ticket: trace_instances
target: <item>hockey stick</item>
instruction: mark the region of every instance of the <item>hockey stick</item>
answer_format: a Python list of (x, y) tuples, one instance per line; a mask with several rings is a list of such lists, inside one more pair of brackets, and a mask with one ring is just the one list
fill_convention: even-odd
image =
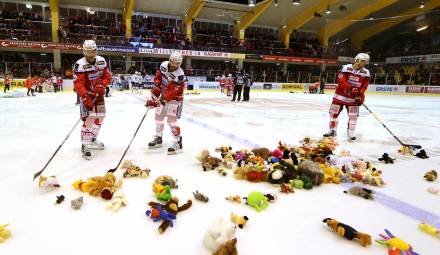
[(113, 173), (117, 170), (125, 156), (131, 145), (133, 141), (145, 118), (146, 117), (149, 110), (149, 107), (143, 116), (135, 132), (128, 145), (119, 161), (116, 167), (109, 170), (107, 171)]
[(376, 119), (381, 124), (401, 145), (406, 147), (410, 147), (414, 149), (420, 149), (423, 147), (420, 145), (415, 145), (405, 144), (389, 129), (381, 120), (378, 116), (367, 107), (367, 105), (363, 104), (362, 104)]
[(34, 180), (41, 175), (46, 168), (52, 160), (63, 145), (72, 133), (77, 126), (81, 119), (80, 117), (76, 122), (75, 124), (67, 135), (62, 142), (58, 147), (54, 153), (52, 155), (44, 167), (38, 172), (34, 174), (33, 180)]

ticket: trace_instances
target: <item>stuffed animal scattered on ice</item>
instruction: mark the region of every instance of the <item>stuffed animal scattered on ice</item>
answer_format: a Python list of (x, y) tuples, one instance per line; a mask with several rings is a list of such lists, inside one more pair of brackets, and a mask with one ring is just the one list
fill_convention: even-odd
[(83, 203), (83, 198), (82, 196), (80, 197), (76, 198), (78, 199), (71, 200), (71, 205), (72, 209), (77, 210), (78, 210), (82, 207)]
[(314, 185), (318, 185), (322, 184), (324, 179), (324, 175), (323, 171), (316, 162), (315, 162), (308, 160), (304, 160), (299, 163), (298, 170), (300, 175), (302, 176), (306, 176), (311, 179)]
[(11, 231), (5, 228), (9, 226), (9, 224), (3, 224), (5, 225), (0, 225), (0, 243), (2, 243), (6, 241), (6, 239), (8, 239), (11, 235)]
[(422, 224), (419, 224), (419, 229), (424, 232), (436, 237), (440, 238), (440, 229), (436, 228), (435, 226), (424, 223), (420, 223)]
[(386, 164), (393, 164), (395, 159), (391, 158), (390, 158), (388, 153), (384, 153), (381, 158), (380, 158), (377, 160), (382, 161)]
[(353, 195), (363, 197), (363, 198), (368, 200), (369, 199), (373, 200), (374, 198), (374, 193), (372, 190), (358, 186), (352, 186), (354, 187), (350, 187), (348, 191), (344, 191), (344, 193), (349, 193)]
[(272, 154), (268, 148), (267, 148), (261, 147), (263, 148), (255, 148), (251, 150), (254, 154), (256, 156), (258, 156), (264, 159), (265, 160), (267, 160), (271, 155), (272, 157)]
[(196, 189), (196, 192), (193, 192), (193, 194), (196, 200), (200, 200), (199, 201), (207, 203), (209, 200), (209, 198), (203, 194), (199, 192)]
[(288, 184), (286, 183), (282, 183), (280, 186), (281, 192), (284, 193), (294, 193), (294, 190), (290, 183)]
[(386, 235), (382, 234), (378, 235), (383, 239), (379, 239), (375, 240), (376, 242), (380, 244), (388, 247), (388, 254), (395, 255), (399, 255), (402, 253), (406, 255), (418, 255), (413, 249), (410, 244), (409, 244), (403, 240), (394, 236), (391, 232), (386, 229), (385, 230)]
[(46, 177), (41, 175), (39, 178), (39, 187), (45, 191), (52, 191), (60, 187), (61, 187), (58, 181), (54, 175)]
[(163, 186), (168, 185), (173, 189), (177, 189), (178, 187), (177, 183), (178, 181), (179, 180), (175, 179), (168, 175), (161, 175), (155, 179), (154, 183), (158, 184), (163, 185)]
[(121, 168), (125, 170), (123, 174), (123, 177), (126, 178), (134, 177), (147, 178), (149, 175), (151, 171), (150, 169), (146, 168), (147, 169), (142, 169), (138, 166), (133, 163), (133, 161), (129, 160), (125, 160), (122, 164)]
[(338, 184), (342, 182), (341, 177), (343, 174), (341, 170), (338, 167), (334, 166), (328, 166), (330, 165), (320, 163), (319, 165), (322, 170), (323, 170), (324, 174), (324, 183), (333, 183)]
[(372, 240), (370, 235), (359, 232), (353, 228), (347, 225), (330, 218), (327, 218), (322, 221), (326, 223), (330, 230), (337, 233), (341, 236), (349, 240), (351, 240), (358, 239), (361, 245), (365, 247), (372, 244)]
[(211, 251), (217, 251), (221, 246), (225, 244), (230, 240), (234, 238), (236, 230), (235, 225), (229, 220), (221, 217), (214, 220), (214, 221), (210, 226), (205, 233), (203, 241), (205, 247)]
[(224, 244), (219, 247), (216, 251), (211, 254), (213, 255), (238, 255), (238, 253), (236, 247), (237, 239), (235, 238), (233, 239), (228, 241)]
[[(162, 225), (165, 221), (169, 226), (173, 227), (174, 224), (173, 223), (176, 218), (176, 215), (162, 208), (162, 205), (159, 204), (154, 207), (151, 208), (151, 210), (147, 210), (145, 213), (150, 218), (155, 222), (163, 221)], [(162, 230), (159, 228), (160, 233), (162, 233), (166, 230)]]
[[(149, 205), (153, 208), (155, 208), (159, 210), (163, 210), (162, 209), (175, 216), (176, 219), (178, 213), (187, 209), (191, 207), (193, 201), (189, 200), (184, 205), (180, 206), (178, 206), (179, 200), (177, 197), (173, 197), (164, 205), (153, 201), (149, 202)], [(168, 227), (172, 224), (171, 220), (167, 218), (163, 218), (165, 219), (162, 219), (162, 222), (158, 229), (160, 233), (161, 234), (165, 232)]]
[(269, 203), (268, 199), (263, 193), (256, 191), (254, 191), (249, 193), (246, 199), (246, 204), (252, 207), (258, 212), (260, 212), (268, 207)]
[(202, 164), (202, 167), (204, 171), (211, 170), (213, 170), (220, 166), (221, 162), (222, 164), (223, 160), (212, 156), (211, 157), (209, 151), (206, 149), (205, 149), (201, 151), (197, 158)]
[(425, 159), (429, 158), (428, 155), (427, 155), (425, 150), (421, 149), (421, 150), (415, 153), (415, 156), (421, 158), (421, 159)]
[(106, 208), (108, 210), (112, 210), (110, 211), (116, 212), (121, 208), (126, 206), (127, 204), (127, 200), (124, 194), (120, 192), (116, 192), (113, 197), (113, 201), (109, 202)]
[(435, 170), (431, 170), (431, 171), (425, 173), (424, 177), (426, 181), (432, 182), (436, 180), (438, 177), (438, 175), (436, 171)]
[(162, 201), (167, 202), (172, 198), (171, 189), (169, 185), (165, 185), (158, 184), (154, 182), (153, 185), (153, 191), (156, 197), (159, 201)]
[(234, 196), (230, 196), (226, 197), (226, 200), (238, 203), (241, 203), (241, 197), (238, 195), (232, 195)]
[(59, 195), (61, 196), (56, 196), (57, 198), (55, 204), (60, 204), (65, 200), (65, 196), (63, 195)]
[(246, 224), (249, 219), (247, 216), (239, 216), (236, 214), (232, 212), (231, 215), (231, 221), (235, 224), (241, 229), (243, 229), (243, 228)]
[(272, 165), (271, 170), (268, 175), (268, 181), (273, 184), (276, 184), (289, 183), (289, 181), (298, 177), (298, 173), (293, 165), (291, 165), (288, 163), (280, 161), (280, 162), (276, 163)]
[(88, 178), (86, 182), (81, 179), (75, 181), (72, 185), (72, 187), (82, 192), (85, 192), (92, 196), (99, 196), (104, 199), (111, 200), (114, 192), (118, 190), (122, 184), (122, 180), (115, 177), (113, 173), (108, 172), (103, 176), (99, 176)]

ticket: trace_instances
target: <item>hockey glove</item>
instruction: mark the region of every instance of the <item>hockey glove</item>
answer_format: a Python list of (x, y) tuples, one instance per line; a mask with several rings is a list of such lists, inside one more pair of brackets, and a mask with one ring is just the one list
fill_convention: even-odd
[(352, 96), (358, 97), (359, 95), (359, 89), (356, 87), (352, 87), (350, 92)]
[(159, 102), (155, 100), (151, 99), (147, 100), (147, 101), (145, 105), (145, 107), (147, 107), (151, 109), (158, 107), (159, 107)]
[(95, 86), (95, 93), (96, 93), (100, 96), (104, 96), (105, 94), (106, 88), (103, 84), (99, 83)]
[(87, 110), (92, 111), (95, 105), (94, 98), (94, 97), (88, 94), (84, 95), (81, 99), (82, 99), (83, 106), (84, 105)]

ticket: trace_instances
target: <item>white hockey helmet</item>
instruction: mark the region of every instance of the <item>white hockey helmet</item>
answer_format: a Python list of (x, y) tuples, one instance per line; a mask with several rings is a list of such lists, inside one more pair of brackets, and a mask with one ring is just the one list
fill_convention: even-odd
[(97, 46), (94, 40), (85, 40), (83, 44), (83, 54), (86, 55), (87, 51), (91, 50), (95, 50), (95, 51), (97, 50)]
[(366, 62), (368, 64), (370, 60), (370, 56), (368, 54), (364, 53), (358, 53), (355, 58), (355, 63), (357, 63), (362, 60)]
[(181, 52), (177, 50), (173, 52), (170, 56), (169, 61), (171, 62), (178, 63), (180, 67), (180, 63), (181, 64), (183, 60), (183, 56)]

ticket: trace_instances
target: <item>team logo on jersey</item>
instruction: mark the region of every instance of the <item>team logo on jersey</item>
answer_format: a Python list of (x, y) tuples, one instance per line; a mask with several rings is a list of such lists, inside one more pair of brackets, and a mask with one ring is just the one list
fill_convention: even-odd
[(97, 71), (99, 72), (89, 74), (88, 77), (89, 80), (93, 80), (98, 78), (98, 77), (102, 76), (102, 71)]
[(79, 65), (80, 64), (76, 63), (74, 65), (74, 72), (78, 72)]
[(93, 66), (89, 64), (85, 65), (83, 67), (84, 70), (89, 69), (91, 69)]
[(178, 80), (181, 81), (185, 80), (184, 79), (184, 75), (180, 75), (179, 77), (178, 75)]
[(349, 78), (350, 81), (353, 81), (358, 82), (359, 81), (359, 77), (357, 76), (352, 76), (352, 74)]

